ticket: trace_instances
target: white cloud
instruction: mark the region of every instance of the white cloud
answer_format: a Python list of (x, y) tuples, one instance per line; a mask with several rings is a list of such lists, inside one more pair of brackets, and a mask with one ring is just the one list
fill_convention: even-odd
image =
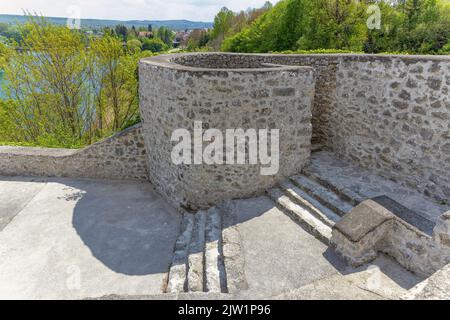
[[(35, 12), (48, 16), (67, 16), (67, 9), (71, 6), (76, 5), (80, 7), (82, 18), (93, 18), (127, 20), (151, 20), (186, 19), (200, 21), (212, 21), (216, 13), (224, 6), (235, 11), (247, 9), (249, 7), (259, 7), (263, 5), (266, 0), (159, 0), (61, 0), (57, 1), (53, 0), (0, 0), (0, 13), (9, 14), (22, 14), (24, 10)], [(272, 4), (279, 0), (273, 0)]]

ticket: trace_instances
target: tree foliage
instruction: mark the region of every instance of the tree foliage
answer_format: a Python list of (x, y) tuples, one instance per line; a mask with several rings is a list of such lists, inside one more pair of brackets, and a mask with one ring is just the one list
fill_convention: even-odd
[(10, 49), (4, 44), (0, 42), (0, 71), (5, 67), (8, 62), (10, 57), (11, 57), (12, 53), (11, 49)]
[(101, 38), (88, 38), (78, 31), (50, 24), (44, 18), (31, 18), (21, 29), (21, 43), (16, 44), (28, 50), (22, 53), (13, 53), (5, 67), (5, 74), (8, 84), (6, 88), (7, 100), (0, 103), (0, 141), (19, 142), (45, 146), (74, 147), (88, 144), (125, 127), (136, 120), (138, 116), (138, 107), (137, 90), (138, 86), (137, 71), (138, 59), (152, 53), (131, 52), (122, 44), (122, 40), (114, 35), (108, 34)]
[[(262, 52), (292, 50), (338, 49), (371, 52), (369, 53), (386, 52), (436, 53), (446, 52), (450, 38), (450, 5), (448, 1), (442, 0), (361, 1), (344, 0), (282, 0), (273, 7), (265, 12), (250, 24), (238, 32), (228, 33), (220, 47), (225, 51), (248, 52)], [(367, 26), (367, 21), (372, 13), (367, 9), (374, 3), (378, 5), (381, 13), (381, 28), (370, 30)]]
[(142, 46), (143, 50), (147, 50), (155, 53), (165, 51), (168, 49), (168, 45), (159, 38), (154, 38), (152, 39), (145, 39)]
[(223, 43), (224, 39), (228, 37), (241, 31), (252, 23), (260, 16), (272, 8), (272, 4), (270, 2), (266, 2), (261, 8), (253, 9), (249, 9), (235, 13), (227, 8), (228, 7), (223, 7), (215, 17), (214, 22), (214, 26), (209, 35), (209, 45), (215, 49), (219, 49)]

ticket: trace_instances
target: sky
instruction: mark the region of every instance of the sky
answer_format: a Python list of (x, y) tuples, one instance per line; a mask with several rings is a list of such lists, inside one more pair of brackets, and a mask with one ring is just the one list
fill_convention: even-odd
[[(46, 16), (61, 17), (67, 17), (80, 14), (81, 18), (90, 18), (124, 20), (160, 20), (183, 19), (208, 22), (213, 20), (215, 15), (221, 8), (225, 6), (234, 11), (244, 10), (250, 7), (261, 7), (267, 0), (0, 0), (0, 14), (23, 14), (24, 10)], [(273, 4), (279, 0), (271, 0)]]

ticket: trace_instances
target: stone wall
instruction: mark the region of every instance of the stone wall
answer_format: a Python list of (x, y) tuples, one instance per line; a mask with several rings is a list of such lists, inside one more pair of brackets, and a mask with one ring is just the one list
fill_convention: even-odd
[[(311, 105), (314, 92), (314, 74), (311, 67), (268, 65), (260, 62), (256, 56), (247, 56), (227, 54), (183, 54), (154, 57), (140, 62), (140, 97), (144, 136), (149, 158), (149, 179), (172, 204), (193, 210), (211, 206), (225, 199), (247, 197), (260, 193), (277, 182), (300, 171), (309, 160), (311, 137)], [(217, 129), (225, 136), (225, 129), (280, 129), (280, 156), (279, 171), (274, 175), (261, 175), (261, 164), (174, 164), (171, 159), (172, 148), (178, 143), (170, 141), (174, 130), (183, 128), (193, 132), (194, 121), (202, 121), (204, 129), (212, 128)]]
[[(144, 120), (155, 126), (144, 130), (149, 134), (156, 134), (155, 146), (163, 146), (161, 136), (170, 141), (170, 130), (179, 124), (187, 128), (197, 119), (219, 126), (266, 127), (287, 123), (286, 130), (297, 128), (299, 134), (286, 135), (287, 143), (299, 146), (299, 158), (306, 160), (308, 152), (308, 121), (312, 122), (312, 142), (323, 146), (343, 158), (375, 171), (398, 182), (411, 186), (439, 200), (450, 201), (450, 58), (442, 56), (353, 55), (349, 54), (317, 55), (227, 54), (204, 53), (171, 55), (172, 62), (159, 62), (159, 66), (141, 62), (141, 94)], [(49, 151), (2, 147), (0, 154), (0, 174), (45, 174), (46, 163), (70, 163), (71, 168), (47, 166), (50, 175), (73, 175), (112, 177), (130, 176), (141, 179), (144, 175), (143, 157), (135, 159), (139, 166), (135, 168), (126, 156), (114, 156), (123, 160), (123, 164), (112, 164), (111, 160), (104, 160), (104, 150), (95, 156), (96, 146), (84, 152), (100, 162), (89, 166), (102, 168), (101, 172), (78, 169), (76, 162), (86, 163), (83, 156), (74, 151)], [(232, 187), (237, 195), (244, 190), (255, 189), (249, 181), (241, 185), (252, 172), (242, 172), (242, 178), (238, 178), (239, 170), (229, 169), (219, 174), (226, 183), (210, 183), (219, 194)], [(310, 92), (315, 91), (311, 119), (304, 113), (291, 112), (292, 104), (306, 105), (309, 98), (308, 93), (301, 97), (301, 92)], [(164, 179), (177, 179), (186, 168), (159, 168), (154, 164), (153, 170), (172, 170), (171, 178), (166, 175)], [(154, 160), (167, 150), (149, 149), (149, 159)], [(30, 164), (14, 164), (12, 157), (28, 157)], [(310, 88), (312, 70), (297, 66), (308, 66), (314, 69), (316, 87)], [(179, 195), (173, 187), (166, 190), (167, 196), (187, 198)], [(280, 165), (287, 172), (294, 168), (288, 162)], [(211, 167), (195, 167), (199, 171), (219, 170)], [(151, 177), (154, 184), (165, 184), (165, 182)], [(204, 197), (199, 190), (199, 194), (188, 196), (195, 198)], [(157, 110), (154, 115), (148, 110), (154, 106)], [(266, 180), (261, 185), (261, 190), (270, 183)], [(149, 77), (150, 70), (155, 70), (157, 75)], [(209, 96), (208, 90), (213, 90), (215, 96)], [(72, 164), (67, 158), (78, 158)], [(281, 83), (278, 78), (281, 74), (285, 78)], [(139, 143), (141, 137), (135, 137), (135, 143)], [(222, 198), (217, 194), (206, 197)], [(223, 197), (235, 194), (224, 192)], [(114, 170), (104, 169), (106, 165)]]
[(99, 142), (80, 150), (0, 146), (0, 175), (15, 176), (77, 177), (86, 178), (116, 179), (147, 180), (147, 162), (140, 124)]
[(315, 100), (312, 108), (313, 142), (323, 145), (343, 158), (375, 171), (387, 177), (415, 188), (439, 200), (450, 201), (450, 58), (443, 56), (412, 56), (336, 54), (338, 55), (258, 55), (258, 59), (264, 62), (311, 66), (316, 72)]
[(398, 181), (402, 181), (438, 199), (446, 199), (450, 202), (450, 59), (414, 57), (342, 57), (338, 67), (335, 97), (330, 118), (327, 124), (329, 128), (325, 143), (339, 155), (355, 162), (366, 168), (374, 169)]

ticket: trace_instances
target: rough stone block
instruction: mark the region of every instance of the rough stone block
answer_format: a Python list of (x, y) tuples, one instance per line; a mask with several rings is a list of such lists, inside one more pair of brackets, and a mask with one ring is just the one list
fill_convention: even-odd
[(378, 251), (385, 236), (392, 227), (394, 215), (388, 210), (376, 202), (370, 199), (364, 201), (352, 210), (341, 220), (333, 227), (331, 240), (331, 244), (336, 250), (340, 254), (353, 266), (357, 267), (376, 258)]
[(433, 237), (437, 243), (442, 244), (440, 245), (449, 246), (450, 248), (450, 211), (448, 211), (442, 215), (441, 216), (437, 221), (433, 231)]

